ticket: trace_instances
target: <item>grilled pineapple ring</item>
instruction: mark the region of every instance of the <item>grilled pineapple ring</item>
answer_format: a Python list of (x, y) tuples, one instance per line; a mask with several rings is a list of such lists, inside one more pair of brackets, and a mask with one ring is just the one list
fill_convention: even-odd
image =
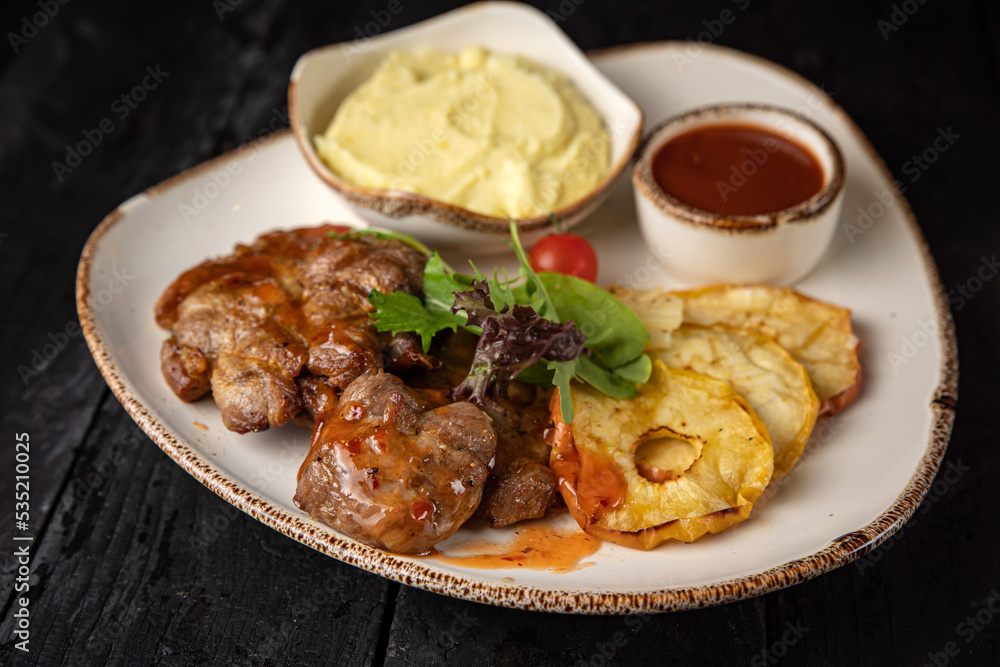
[(674, 331), (670, 344), (663, 349), (649, 351), (651, 356), (662, 360), (670, 367), (688, 369), (729, 383), (737, 393), (744, 397), (766, 426), (774, 449), (774, 479), (780, 478), (789, 472), (801, 455), (816, 422), (820, 404), (804, 367), (793, 359), (773, 338), (752, 330), (742, 330), (720, 325), (709, 327), (684, 325)]
[[(571, 426), (561, 420), (558, 397), (553, 398), (554, 429), (551, 465), (558, 478), (560, 492), (575, 519), (588, 534), (629, 547), (650, 549), (671, 538), (689, 543), (707, 533), (717, 533), (744, 520), (771, 479), (774, 453), (766, 429), (751, 408), (728, 384), (687, 370), (669, 368), (656, 360), (650, 380), (640, 388), (641, 395), (634, 399), (613, 399), (577, 382), (571, 388), (577, 414)], [(635, 452), (649, 441), (665, 438), (687, 442), (697, 456), (686, 469), (676, 470), (674, 479), (653, 483), (638, 473)]]
[(844, 409), (857, 395), (861, 380), (861, 368), (858, 356), (859, 341), (852, 331), (850, 310), (807, 297), (792, 289), (753, 285), (748, 286), (718, 285), (700, 289), (671, 293), (684, 301), (683, 314), (684, 323), (704, 325), (721, 324), (758, 331), (772, 337), (806, 368), (821, 404), (820, 415), (835, 414)]

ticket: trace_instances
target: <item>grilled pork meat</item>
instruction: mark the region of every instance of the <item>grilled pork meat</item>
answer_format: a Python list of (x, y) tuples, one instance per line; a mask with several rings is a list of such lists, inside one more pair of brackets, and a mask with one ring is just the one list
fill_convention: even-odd
[[(544, 438), (544, 432), (551, 424), (548, 392), (536, 391), (536, 387), (514, 381), (508, 388), (508, 400), (490, 400), (483, 410), (491, 417), (497, 436), (496, 459), (486, 483), (478, 514), (490, 527), (499, 528), (529, 519), (540, 518), (559, 500), (556, 478), (548, 464), (550, 449)], [(430, 371), (416, 370), (404, 376), (409, 385), (417, 387), (433, 387), (447, 391), (461, 382), (468, 373), (478, 338), (466, 332), (447, 333), (436, 341), (432, 351), (441, 364)]]
[(546, 399), (517, 407), (505, 401), (492, 401), (485, 409), (492, 419), (498, 440), (495, 464), (490, 472), (478, 511), (479, 516), (491, 527), (500, 528), (525, 520), (543, 517), (559, 496), (556, 477), (549, 465), (550, 446), (544, 441), (544, 432), (552, 423)]
[[(238, 246), (232, 255), (206, 262), (182, 274), (161, 296), (156, 307), (156, 322), (173, 332), (161, 348), (161, 370), (170, 387), (183, 400), (193, 402), (211, 390), (228, 429), (243, 433), (284, 425), (302, 411), (303, 404), (296, 378), (305, 370), (334, 389), (341, 389), (366, 371), (383, 369), (387, 360), (382, 348), (390, 348), (389, 360), (409, 364), (432, 364), (425, 356), (416, 355), (406, 340), (393, 341), (377, 333), (369, 319), (367, 295), (373, 288), (387, 293), (398, 290), (417, 295), (421, 289), (424, 255), (403, 243), (371, 237), (330, 238), (328, 233), (346, 228), (328, 225), (263, 235), (250, 246)], [(395, 351), (409, 349), (408, 356)]]
[(318, 418), (309, 454), (299, 472), (295, 504), (310, 515), (367, 544), (398, 553), (427, 553), (438, 542), (447, 538), (476, 511), (494, 457), (497, 440), (490, 418), (472, 403), (460, 402), (435, 407), (429, 400), (389, 373), (370, 371), (354, 380), (343, 392), (334, 411)]
[(167, 383), (182, 400), (193, 401), (211, 392), (228, 429), (242, 433), (277, 427), (293, 420), (315, 425), (310, 453), (300, 469), (295, 503), (310, 515), (367, 544), (400, 553), (426, 553), (476, 512), (491, 526), (498, 527), (543, 516), (558, 496), (542, 433), (548, 425), (547, 397), (533, 388), (513, 382), (509, 400), (491, 402), (485, 410), (466, 402), (451, 403), (447, 395), (467, 374), (477, 338), (461, 331), (436, 338), (433, 357), (425, 354), (415, 334), (378, 334), (370, 320), (369, 291), (421, 293), (424, 256), (406, 244), (363, 236), (330, 238), (328, 232), (345, 230), (329, 225), (261, 236), (252, 245), (238, 245), (232, 255), (208, 261), (182, 274), (161, 296), (156, 306), (156, 322), (172, 332), (161, 348), (161, 368)]

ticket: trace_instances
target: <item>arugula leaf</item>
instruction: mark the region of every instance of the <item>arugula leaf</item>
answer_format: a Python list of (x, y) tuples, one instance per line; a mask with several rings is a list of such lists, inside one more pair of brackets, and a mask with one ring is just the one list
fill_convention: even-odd
[(368, 296), (369, 301), (375, 308), (373, 319), (377, 332), (389, 331), (394, 335), (404, 332), (413, 332), (420, 335), (424, 354), (428, 352), (434, 335), (441, 330), (448, 329), (455, 331), (460, 326), (465, 326), (465, 317), (448, 312), (440, 313), (431, 313), (424, 305), (418, 297), (396, 290), (389, 295), (373, 289)]
[(475, 265), (470, 258), (469, 264), (473, 271), (473, 276), (466, 276), (459, 274), (458, 275), (463, 278), (470, 278), (474, 280), (487, 280), (486, 275), (481, 272)]
[(630, 363), (641, 356), (649, 335), (638, 316), (625, 304), (607, 291), (587, 281), (571, 276), (554, 273), (540, 273), (539, 278), (544, 285), (562, 321), (571, 320), (587, 335), (587, 348), (596, 353), (612, 370)]
[[(520, 264), (519, 275), (526, 279), (526, 286), (531, 286), (534, 292), (540, 297), (541, 303), (534, 302), (530, 304), (540, 315), (556, 322), (560, 321), (558, 312), (549, 295), (545, 285), (531, 267), (526, 253), (520, 241), (515, 220), (510, 217), (509, 222), (511, 237), (510, 247), (514, 250)], [(528, 293), (529, 298), (533, 295), (530, 289)]]
[(424, 303), (428, 311), (432, 313), (452, 313), (455, 292), (469, 289), (474, 281), (471, 277), (456, 273), (450, 270), (444, 262), (437, 251), (433, 251), (425, 266), (423, 281)]
[(563, 421), (568, 424), (572, 423), (575, 411), (570, 390), (570, 380), (576, 376), (580, 362), (586, 361), (586, 357), (581, 356), (569, 361), (551, 361), (546, 365), (555, 372), (551, 383), (558, 388), (560, 399), (560, 409)]

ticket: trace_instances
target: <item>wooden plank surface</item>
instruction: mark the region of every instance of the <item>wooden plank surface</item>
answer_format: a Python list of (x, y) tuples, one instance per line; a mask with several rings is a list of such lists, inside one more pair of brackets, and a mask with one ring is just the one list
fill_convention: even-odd
[[(0, 349), (4, 350), (0, 399), (5, 444), (0, 451), (0, 540), (12, 544), (14, 433), (29, 432), (32, 444), (31, 653), (13, 648), (15, 559), (0, 557), (0, 661), (4, 664), (391, 664), (395, 665), (636, 664), (1000, 664), (1000, 615), (988, 611), (1000, 586), (1000, 530), (990, 499), (999, 479), (997, 394), (1000, 280), (972, 281), (1000, 250), (1000, 218), (993, 200), (1000, 143), (1000, 26), (996, 5), (988, 0), (942, 3), (842, 2), (822, 6), (752, 0), (665, 3), (564, 0), (539, 3), (582, 48), (598, 48), (638, 41), (695, 37), (729, 8), (737, 18), (712, 40), (770, 58), (821, 84), (856, 119), (906, 188), (949, 290), (970, 295), (953, 301), (962, 365), (959, 411), (944, 470), (925, 507), (899, 536), (864, 560), (793, 588), (725, 607), (649, 617), (580, 618), (505, 610), (459, 601), (400, 586), (321, 556), (238, 513), (181, 471), (138, 430), (108, 392), (73, 325), (75, 261), (90, 230), (120, 201), (189, 166), (286, 123), (285, 85), (294, 60), (308, 48), (354, 37), (387, 3), (383, 0), (350, 3), (180, 0), (169, 5), (96, 1), (68, 3), (25, 43), (0, 49)], [(115, 125), (90, 155), (60, 179), (51, 164), (107, 117)], [(148, 66), (168, 74), (124, 119), (110, 109), (114, 99), (140, 82)], [(411, 25), (458, 3), (401, 1), (402, 10), (385, 29)], [(39, 9), (36, 2), (11, 2), (0, 11), (4, 32), (18, 34)], [(961, 136), (927, 168), (912, 170), (913, 161), (948, 127)]]

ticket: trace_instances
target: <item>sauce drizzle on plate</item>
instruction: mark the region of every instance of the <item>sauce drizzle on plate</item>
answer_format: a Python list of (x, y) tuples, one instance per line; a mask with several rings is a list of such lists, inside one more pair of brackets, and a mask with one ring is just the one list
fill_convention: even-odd
[(544, 520), (521, 522), (514, 528), (514, 540), (499, 543), (483, 539), (470, 541), (449, 549), (447, 554), (434, 550), (431, 555), (438, 562), (467, 568), (486, 569), (509, 569), (522, 568), (536, 570), (547, 570), (554, 573), (564, 573), (576, 571), (591, 566), (592, 562), (580, 562), (586, 557), (596, 552), (602, 541), (585, 533), (577, 528), (561, 529), (547, 525)]

